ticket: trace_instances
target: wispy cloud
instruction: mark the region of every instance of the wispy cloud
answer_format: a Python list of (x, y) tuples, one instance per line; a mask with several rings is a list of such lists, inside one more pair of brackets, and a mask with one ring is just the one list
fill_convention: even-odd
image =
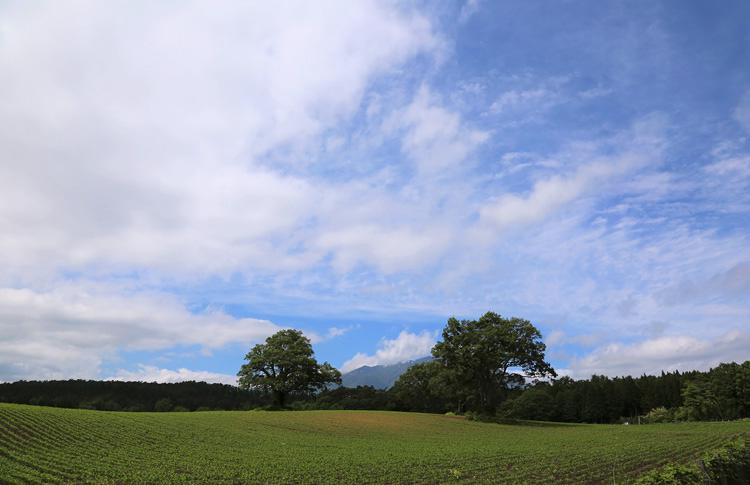
[[(415, 357), (431, 344), (430, 334), (403, 333), (369, 354), (381, 332), (364, 327), (378, 322), (433, 323), (436, 330), (451, 313), (473, 318), (490, 309), (531, 319), (557, 340), (563, 366), (595, 345), (635, 345), (632, 340), (677, 337), (714, 343), (730, 330), (748, 330), (750, 291), (745, 281), (750, 253), (746, 220), (750, 209), (750, 87), (743, 83), (747, 62), (726, 58), (743, 40), (733, 34), (711, 35), (715, 27), (690, 8), (679, 10), (695, 22), (669, 22), (671, 7), (599, 12), (575, 3), (565, 6), (565, 23), (540, 23), (539, 6), (470, 1), (434, 12), (421, 11), (420, 5), (365, 3), (193, 4), (8, 3), (0, 6), (0, 153), (0, 378), (94, 376), (156, 362), (127, 352), (218, 351), (258, 341), (290, 321), (302, 327), (320, 349), (319, 358), (349, 365)], [(166, 369), (215, 369), (228, 374), (237, 361), (214, 367), (175, 357)], [(695, 33), (711, 42), (678, 43)], [(603, 341), (585, 342), (581, 335), (607, 336)], [(745, 16), (724, 16), (727, 26)]]
[(735, 109), (733, 113), (735, 120), (743, 126), (746, 131), (750, 133), (750, 89), (748, 89), (741, 98)]

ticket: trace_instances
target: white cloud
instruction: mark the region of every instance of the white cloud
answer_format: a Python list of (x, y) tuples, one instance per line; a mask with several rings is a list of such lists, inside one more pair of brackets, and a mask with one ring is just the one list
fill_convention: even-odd
[(322, 335), (316, 332), (312, 331), (304, 331), (305, 335), (310, 339), (311, 343), (315, 344), (333, 339), (344, 335), (348, 333), (353, 329), (358, 326), (353, 325), (345, 327), (339, 327), (333, 326), (328, 328), (325, 334)]
[(480, 0), (466, 0), (461, 9), (459, 13), (459, 22), (462, 23), (466, 22), (480, 10)]
[(723, 271), (716, 273), (709, 277), (704, 277), (697, 281), (687, 279), (671, 284), (654, 295), (666, 305), (677, 305), (694, 304), (700, 302), (710, 302), (743, 301), (750, 293), (750, 261), (742, 261)]
[(490, 106), (490, 112), (495, 113), (500, 113), (509, 109), (513, 109), (518, 107), (527, 108), (533, 108), (537, 109), (542, 105), (549, 107), (557, 102), (555, 93), (545, 88), (535, 88), (537, 89), (517, 90), (515, 89), (507, 91), (500, 95)]
[(511, 194), (506, 194), (480, 209), (480, 219), (490, 222), (495, 226), (501, 228), (521, 223), (533, 223), (541, 220), (549, 214), (581, 196), (586, 189), (590, 188), (595, 181), (605, 178), (612, 173), (608, 166), (596, 164), (585, 167), (568, 177), (555, 176), (536, 182), (529, 194), (522, 196)]
[(505, 90), (489, 105), (488, 114), (498, 115), (506, 120), (506, 125), (515, 126), (532, 121), (543, 121), (543, 115), (556, 106), (568, 103), (582, 97), (578, 93), (570, 91), (571, 77), (567, 76), (557, 76), (542, 78), (527, 73), (523, 75), (512, 75), (500, 79), (501, 85), (505, 85)]
[(434, 260), (446, 247), (452, 236), (450, 232), (442, 228), (424, 227), (423, 231), (418, 228), (402, 227), (391, 228), (373, 224), (361, 224), (328, 231), (320, 235), (316, 242), (317, 246), (333, 254), (332, 265), (341, 272), (350, 270), (359, 262), (370, 262), (386, 274), (421, 267), (427, 261)]
[(559, 331), (554, 331), (549, 334), (544, 340), (547, 346), (552, 346), (559, 345), (565, 342), (565, 337), (566, 337), (564, 332), (557, 330)]
[(713, 338), (678, 335), (664, 336), (629, 345), (623, 344), (611, 344), (597, 349), (584, 357), (573, 359), (569, 364), (570, 375), (577, 378), (587, 378), (594, 374), (603, 374), (611, 376), (624, 375), (656, 374), (662, 371), (683, 370), (706, 370), (723, 362), (737, 361), (742, 362), (748, 359), (747, 351), (750, 347), (750, 335), (740, 331), (732, 331), (721, 336)]
[(579, 97), (585, 99), (591, 99), (598, 98), (603, 96), (607, 96), (613, 93), (613, 89), (598, 86), (579, 92), (578, 95)]
[(136, 371), (130, 371), (122, 369), (118, 370), (113, 376), (108, 378), (112, 380), (169, 383), (192, 381), (237, 385), (237, 377), (232, 375), (225, 374), (206, 371), (195, 371), (184, 368), (180, 368), (176, 370), (165, 369), (147, 365), (139, 364)]
[[(569, 173), (546, 176), (536, 181), (526, 194), (508, 193), (497, 196), (479, 208), (480, 219), (496, 229), (504, 229), (510, 226), (538, 222), (555, 212), (562, 210), (566, 205), (591, 195), (600, 196), (606, 194), (605, 187), (610, 187), (623, 176), (650, 165), (658, 165), (659, 161), (661, 139), (659, 135), (661, 121), (657, 118), (644, 120), (634, 125), (630, 139), (623, 140), (623, 134), (619, 135), (609, 142), (603, 143), (601, 147), (590, 144), (573, 144), (560, 154), (566, 159), (557, 161), (556, 165), (577, 167)], [(615, 155), (603, 155), (608, 150), (612, 151), (612, 144), (617, 151)], [(543, 160), (544, 165), (551, 165), (550, 160)], [(521, 161), (524, 166), (531, 162)]]
[(740, 156), (723, 159), (708, 165), (704, 169), (710, 174), (714, 174), (724, 176), (746, 178), (750, 177), (750, 156)]
[(459, 114), (444, 108), (434, 94), (426, 87), (422, 85), (413, 101), (404, 111), (393, 114), (386, 122), (386, 129), (402, 129), (406, 131), (401, 149), (415, 161), (421, 174), (425, 176), (452, 174), (458, 168), (465, 164), (469, 155), (489, 137), (488, 133), (466, 127)]
[[(340, 121), (356, 113), (369, 83), (418, 55), (438, 52), (440, 44), (428, 20), (412, 11), (377, 2), (264, 5), (232, 1), (210, 6), (199, 3), (166, 4), (77, 2), (72, 4), (14, 4), (2, 6), (0, 60), (4, 75), (0, 80), (0, 148), (4, 155), (0, 168), (0, 234), (0, 252), (5, 255), (4, 274), (23, 278), (54, 275), (58, 269), (97, 267), (101, 269), (146, 268), (181, 274), (307, 267), (324, 256), (313, 249), (300, 251), (321, 215), (317, 203), (336, 190), (294, 173), (298, 165), (307, 163), (305, 156), (295, 157), (291, 166), (274, 151), (305, 149)], [(351, 207), (355, 201), (337, 198), (339, 207)]]
[(582, 347), (590, 347), (603, 339), (600, 335), (587, 334), (579, 335), (569, 335), (562, 331), (557, 330), (550, 333), (547, 337), (543, 339), (545, 343), (548, 347), (554, 347), (566, 344), (573, 344)]
[[(486, 312), (488, 305), (520, 314), (539, 312), (551, 321), (576, 322), (567, 334), (580, 336), (585, 325), (601, 331), (665, 321), (695, 338), (703, 327), (746, 323), (748, 241), (735, 219), (723, 228), (713, 217), (747, 210), (748, 163), (742, 138), (716, 152), (716, 162), (688, 177), (666, 171), (681, 165), (676, 159), (661, 167), (662, 134), (657, 120), (648, 119), (610, 139), (590, 139), (545, 152), (545, 143), (530, 148), (502, 138), (502, 122), (536, 116), (549, 108), (607, 94), (607, 90), (574, 91), (575, 78), (540, 79), (511, 73), (500, 85), (489, 78), (461, 80), (474, 105), (470, 106), (425, 84), (445, 48), (429, 19), (409, 8), (381, 2), (333, 3), (104, 3), (3, 3), (0, 7), (0, 275), (0, 378), (94, 376), (121, 349), (163, 349), (173, 345), (195, 345), (209, 351), (233, 342), (254, 342), (279, 328), (269, 321), (234, 318), (219, 311), (193, 313), (177, 298), (143, 288), (183, 291), (186, 284), (209, 285), (216, 281), (242, 287), (225, 299), (284, 298), (333, 312), (354, 307), (395, 314), (403, 309), (454, 312)], [(500, 176), (476, 160), (489, 136), (488, 125), (499, 135), (486, 149), (507, 151)], [(494, 98), (498, 116), (467, 119), (503, 83), (505, 91)], [(670, 292), (713, 282), (706, 298), (669, 299)], [(750, 130), (750, 93), (745, 93), (733, 116)], [(384, 347), (372, 356), (357, 354), (359, 361), (388, 360), (399, 351)], [(312, 339), (333, 338), (346, 329), (331, 328)], [(480, 2), (468, 1), (460, 15), (470, 16)], [(129, 281), (133, 288), (105, 283), (112, 278)], [(701, 187), (709, 206), (691, 197)]]
[(100, 286), (87, 287), (79, 285), (61, 284), (47, 291), (6, 288), (0, 289), (0, 370), (0, 378), (7, 380), (26, 378), (46, 379), (79, 377), (84, 378), (98, 377), (101, 366), (104, 362), (117, 360), (119, 350), (158, 350), (181, 346), (198, 346), (207, 351), (218, 349), (230, 343), (248, 345), (259, 341), (281, 329), (270, 321), (247, 318), (234, 318), (220, 311), (209, 311), (197, 314), (187, 311), (182, 303), (173, 297), (163, 294), (129, 294), (121, 288), (104, 289)]
[(354, 328), (353, 326), (345, 327), (335, 327), (335, 326), (329, 328), (327, 334), (328, 338), (333, 338), (345, 335), (347, 333), (353, 329)]
[(436, 334), (432, 332), (424, 331), (418, 334), (403, 331), (394, 339), (384, 339), (380, 341), (377, 351), (373, 354), (369, 355), (362, 353), (357, 353), (350, 359), (343, 364), (341, 368), (342, 372), (348, 372), (363, 366), (388, 365), (406, 361), (422, 357), (429, 355), (436, 341)]

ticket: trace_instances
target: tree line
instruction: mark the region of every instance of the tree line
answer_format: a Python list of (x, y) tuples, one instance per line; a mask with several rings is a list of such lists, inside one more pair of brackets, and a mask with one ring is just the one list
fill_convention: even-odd
[(110, 411), (161, 411), (238, 410), (249, 409), (270, 404), (270, 399), (261, 392), (240, 389), (236, 386), (198, 382), (163, 383), (83, 380), (60, 380), (56, 381), (19, 381), (11, 383), (0, 383), (0, 401), (5, 402), (71, 408), (92, 409)]
[(599, 423), (642, 420), (646, 422), (700, 420), (724, 420), (750, 417), (750, 362), (722, 364), (706, 372), (662, 372), (660, 376), (620, 377), (594, 376), (586, 380), (558, 377), (551, 365), (545, 361), (545, 348), (540, 331), (528, 320), (502, 317), (489, 311), (477, 320), (449, 319), (442, 333), (442, 339), (432, 349), (433, 360), (410, 367), (389, 390), (381, 390), (366, 386), (351, 388), (341, 387), (341, 374), (329, 364), (316, 362), (310, 341), (298, 330), (282, 330), (251, 349), (238, 373), (239, 386), (193, 382), (167, 384), (109, 381), (24, 381), (0, 384), (0, 401), (31, 404), (104, 410), (155, 411), (241, 410), (254, 409), (367, 409), (466, 414), (488, 419), (509, 419)]
[[(598, 374), (586, 380), (575, 380), (569, 377), (527, 383), (507, 391), (507, 397), (496, 410), (495, 417), (513, 419), (592, 423), (636, 422), (640, 416), (643, 422), (687, 421), (692, 420), (726, 420), (750, 417), (750, 360), (743, 363), (723, 363), (706, 372), (662, 372), (659, 376), (646, 375), (609, 378)], [(432, 362), (414, 366), (404, 373), (391, 390), (397, 408), (411, 411), (434, 412), (460, 412), (460, 400), (449, 388), (439, 364)]]
[[(750, 417), (750, 360), (740, 364), (726, 362), (707, 372), (663, 372), (658, 376), (618, 377), (595, 376), (585, 380), (575, 380), (568, 377), (531, 383), (507, 390), (507, 397), (498, 407), (494, 416), (498, 418), (595, 423), (637, 422), (638, 416), (645, 422), (692, 420), (722, 420)], [(121, 411), (187, 411), (275, 409), (273, 396), (265, 392), (246, 390), (231, 385), (188, 382), (168, 384), (112, 381), (68, 380), (64, 381), (22, 381), (0, 384), (0, 401), (61, 407)], [(390, 410), (437, 413), (455, 412), (472, 413), (477, 412), (470, 403), (462, 402), (459, 393), (450, 390), (450, 382), (433, 361), (412, 366), (388, 391), (362, 385), (356, 388), (334, 387), (320, 392), (294, 393), (288, 397), (290, 409), (331, 409)]]

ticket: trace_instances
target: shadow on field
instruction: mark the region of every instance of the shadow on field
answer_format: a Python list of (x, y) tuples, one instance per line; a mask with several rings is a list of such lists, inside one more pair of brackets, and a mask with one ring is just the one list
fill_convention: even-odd
[(533, 427), (551, 428), (572, 427), (586, 426), (582, 423), (570, 423), (556, 422), (542, 421), (520, 420), (504, 418), (493, 418), (484, 419), (478, 418), (473, 419), (476, 421), (507, 425)]

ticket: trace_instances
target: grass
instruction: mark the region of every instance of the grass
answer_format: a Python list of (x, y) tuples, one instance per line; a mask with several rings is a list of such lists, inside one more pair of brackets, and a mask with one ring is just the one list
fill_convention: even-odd
[(624, 483), (648, 469), (669, 461), (687, 461), (739, 434), (750, 434), (750, 421), (648, 425), (641, 426), (550, 424), (543, 426), (505, 425), (467, 421), (456, 417), (411, 413), (352, 411), (143, 413), (109, 412), (0, 404), (0, 482), (193, 483), (336, 483), (446, 483), (467, 481), (493, 483), (613, 483)]

